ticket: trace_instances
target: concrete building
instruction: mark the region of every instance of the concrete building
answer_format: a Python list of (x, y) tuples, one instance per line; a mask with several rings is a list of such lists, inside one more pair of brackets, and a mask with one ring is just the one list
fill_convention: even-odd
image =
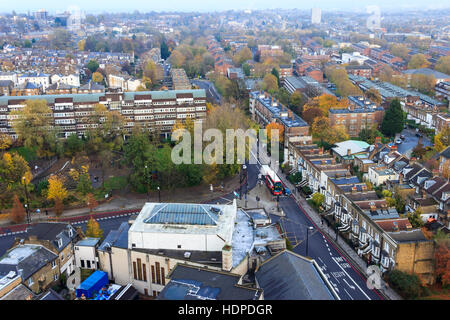
[(74, 259), (75, 265), (80, 268), (93, 269), (95, 270), (99, 268), (99, 264), (97, 254), (97, 248), (99, 244), (100, 238), (90, 238), (88, 237), (77, 242), (74, 247)]
[(198, 90), (158, 91), (128, 92), (116, 92), (81, 94), (53, 95), (41, 95), (26, 97), (0, 97), (0, 118), (5, 116), (8, 121), (0, 122), (0, 131), (9, 134), (13, 139), (17, 137), (11, 124), (13, 120), (10, 111), (19, 110), (24, 107), (27, 99), (40, 100), (46, 100), (52, 111), (51, 115), (54, 125), (60, 128), (62, 137), (66, 137), (72, 134), (83, 136), (88, 128), (97, 125), (89, 122), (89, 116), (93, 114), (95, 104), (102, 104), (110, 111), (116, 111), (122, 114), (125, 119), (124, 129), (130, 134), (135, 124), (139, 124), (148, 131), (154, 131), (157, 127), (163, 135), (168, 136), (171, 132), (176, 120), (183, 121), (187, 118), (202, 121), (206, 116), (206, 94), (204, 89)]
[(172, 87), (175, 90), (188, 90), (192, 88), (192, 86), (186, 73), (184, 69), (179, 68), (181, 69), (173, 68), (175, 69), (171, 69)]
[(311, 23), (314, 24), (320, 24), (321, 22), (321, 13), (322, 13), (320, 8), (312, 8), (311, 13)]

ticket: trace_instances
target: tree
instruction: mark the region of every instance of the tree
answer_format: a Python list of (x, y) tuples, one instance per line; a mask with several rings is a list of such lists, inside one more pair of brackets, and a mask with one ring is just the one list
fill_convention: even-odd
[(55, 207), (56, 215), (58, 216), (62, 213), (63, 203), (64, 199), (68, 196), (68, 192), (66, 188), (64, 186), (64, 180), (56, 175), (52, 175), (48, 180), (49, 184), (47, 198), (49, 200), (53, 200), (55, 203)]
[(450, 56), (447, 55), (447, 56), (440, 57), (437, 62), (435, 68), (435, 70), (446, 74), (450, 74)]
[(92, 73), (96, 72), (99, 67), (99, 65), (97, 61), (95, 60), (90, 60), (87, 65), (87, 67)]
[(414, 73), (411, 77), (410, 86), (415, 89), (422, 93), (429, 95), (433, 95), (434, 93), (434, 89), (436, 82), (436, 80), (433, 75), (415, 74)]
[(97, 207), (98, 206), (98, 202), (97, 201), (92, 193), (89, 193), (87, 196), (87, 205), (92, 213), (93, 209)]
[(414, 212), (410, 213), (407, 214), (408, 219), (411, 224), (413, 228), (419, 228), (423, 226), (424, 224), (422, 219), (421, 216), (423, 213), (422, 209), (419, 206)]
[(161, 56), (162, 59), (166, 60), (170, 55), (169, 49), (165, 41), (162, 41), (160, 46)]
[(437, 276), (437, 280), (444, 286), (450, 285), (450, 239), (449, 235), (444, 233), (443, 231), (439, 230), (434, 237), (434, 240), (436, 244), (435, 257), (435, 272)]
[(275, 122), (271, 122), (266, 126), (267, 136), (268, 140), (271, 141), (272, 135), (272, 130), (278, 130), (278, 135), (280, 144), (281, 143), (283, 143), (284, 139), (284, 127), (282, 124)]
[(98, 222), (91, 216), (86, 226), (86, 231), (85, 233), (86, 237), (90, 237), (103, 239), (103, 231), (104, 230), (100, 229)]
[(403, 112), (401, 108), (400, 102), (397, 98), (391, 101), (390, 105), (385, 114), (381, 126), (381, 131), (386, 135), (391, 137), (395, 136), (395, 134), (399, 133), (403, 130), (404, 126), (404, 117)]
[(393, 44), (390, 49), (390, 51), (392, 54), (393, 55), (401, 58), (405, 60), (409, 59), (408, 58), (408, 54), (409, 50), (404, 44)]
[(430, 64), (426, 58), (424, 54), (416, 54), (412, 56), (408, 64), (408, 69), (416, 69), (425, 68), (429, 66)]
[(266, 74), (264, 77), (263, 81), (263, 85), (264, 89), (265, 90), (271, 93), (273, 93), (278, 90), (278, 81), (276, 77), (272, 74)]
[(99, 72), (94, 72), (92, 75), (92, 81), (98, 83), (104, 82), (103, 81), (103, 75)]
[(280, 86), (280, 78), (278, 70), (275, 68), (273, 68), (271, 72), (271, 74), (275, 76), (277, 80), (277, 85)]
[(392, 288), (400, 294), (403, 298), (408, 299), (414, 299), (421, 296), (422, 292), (422, 288), (421, 283), (419, 277), (415, 274), (409, 274), (404, 272), (397, 269), (392, 270), (388, 276), (389, 282)]
[(238, 52), (237, 52), (233, 58), (234, 63), (237, 65), (242, 65), (242, 63), (248, 60), (252, 59), (253, 56), (251, 50), (247, 47), (245, 47)]
[(11, 146), (12, 142), (12, 140), (10, 136), (4, 133), (0, 133), (0, 152), (7, 149)]
[(13, 207), (10, 213), (10, 218), (14, 223), (19, 224), (17, 223), (22, 223), (25, 219), (26, 214), (25, 209), (21, 203), (17, 194), (14, 195)]
[(85, 195), (91, 192), (93, 188), (92, 189), (92, 184), (89, 173), (89, 166), (87, 165), (82, 165), (80, 169), (77, 187), (77, 191), (84, 195)]
[(378, 90), (374, 88), (371, 88), (365, 92), (365, 96), (372, 101), (377, 104), (381, 104), (382, 103), (382, 99), (381, 95)]
[(447, 148), (449, 145), (450, 147), (450, 127), (446, 126), (448, 127), (444, 127), (436, 136), (435, 134), (434, 140), (435, 146), (434, 146), (436, 151), (440, 152)]
[(170, 56), (170, 61), (174, 68), (180, 68), (184, 63), (186, 59), (184, 55), (177, 49), (178, 50), (174, 50)]
[(243, 71), (246, 77), (248, 77), (252, 74), (251, 73), (250, 65), (246, 63), (245, 62), (242, 66)]
[(85, 39), (81, 39), (83, 40), (78, 41), (77, 46), (79, 51), (84, 51), (85, 49), (86, 40)]
[(51, 110), (47, 105), (46, 100), (27, 100), (25, 103), (25, 107), (19, 110), (11, 112), (11, 113), (19, 118), (12, 123), (12, 124), (15, 131), (26, 147), (31, 148), (37, 147), (38, 156), (48, 156), (52, 155), (56, 144), (56, 135), (52, 127)]
[(312, 195), (312, 201), (315, 205), (317, 208), (321, 206), (325, 199), (325, 196), (322, 194), (317, 192)]
[(50, 34), (49, 37), (50, 42), (53, 48), (60, 49), (65, 49), (70, 47), (71, 45), (71, 34), (66, 30), (62, 28), (56, 28), (58, 29), (54, 29), (53, 33)]

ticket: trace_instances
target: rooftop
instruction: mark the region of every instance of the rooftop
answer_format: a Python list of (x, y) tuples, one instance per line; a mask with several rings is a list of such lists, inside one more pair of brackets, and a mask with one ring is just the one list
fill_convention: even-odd
[(261, 289), (250, 288), (241, 286), (237, 284), (240, 278), (240, 275), (219, 271), (215, 271), (208, 269), (186, 265), (177, 264), (168, 276), (170, 280), (158, 296), (157, 300), (258, 300), (262, 293)]

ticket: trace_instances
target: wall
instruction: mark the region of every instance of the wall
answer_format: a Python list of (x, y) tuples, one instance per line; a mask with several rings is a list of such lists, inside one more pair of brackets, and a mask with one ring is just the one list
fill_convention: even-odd
[[(87, 260), (91, 261), (90, 264), (90, 269), (97, 269), (96, 263), (95, 263), (97, 260), (96, 256), (95, 247), (81, 246), (75, 246), (75, 263), (77, 267), (82, 267), (81, 264), (81, 260), (84, 260), (84, 264), (83, 268), (88, 268), (87, 265)], [(108, 260), (108, 264), (109, 266), (109, 262)]]
[(424, 241), (422, 242), (400, 243), (399, 242), (396, 254), (396, 269), (409, 273), (416, 273), (425, 284), (434, 284), (435, 280), (434, 273), (434, 252), (435, 250), (433, 241)]

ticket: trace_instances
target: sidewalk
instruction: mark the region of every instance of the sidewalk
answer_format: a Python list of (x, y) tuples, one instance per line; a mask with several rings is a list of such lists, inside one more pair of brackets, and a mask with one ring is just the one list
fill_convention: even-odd
[[(303, 197), (299, 195), (296, 188), (286, 179), (280, 174), (279, 175), (284, 184), (293, 190), (292, 195), (295, 200), (305, 212), (307, 215), (313, 222), (319, 230), (326, 235), (329, 239), (338, 249), (365, 278), (370, 277), (367, 273), (367, 263), (360, 257), (357, 254), (343, 239), (338, 236), (338, 241), (335, 241), (336, 237), (336, 234), (334, 230), (326, 225), (321, 223), (322, 218), (319, 215), (307, 202)], [(394, 300), (403, 300), (395, 291), (390, 288), (385, 286), (385, 288), (378, 291), (384, 295), (387, 299)]]

